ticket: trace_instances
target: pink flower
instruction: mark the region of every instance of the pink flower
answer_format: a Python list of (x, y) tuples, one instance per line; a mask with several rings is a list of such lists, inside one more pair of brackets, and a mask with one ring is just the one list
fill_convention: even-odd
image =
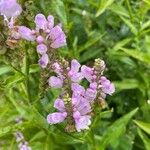
[(47, 25), (49, 29), (52, 29), (54, 26), (54, 17), (51, 15), (50, 15), (47, 17), (48, 23)]
[(47, 22), (46, 17), (42, 14), (37, 14), (35, 17), (35, 21), (34, 21), (36, 25), (36, 28), (37, 30), (41, 29), (46, 30), (47, 28)]
[(42, 68), (46, 68), (48, 63), (49, 59), (47, 54), (43, 54), (41, 58), (39, 60), (39, 64)]
[(84, 77), (90, 82), (92, 82), (93, 77), (93, 73), (94, 73), (92, 68), (88, 67), (84, 65), (81, 67), (81, 71)]
[(21, 14), (22, 10), (21, 6), (18, 4), (16, 0), (1, 0), (0, 3), (0, 14), (4, 16), (8, 19), (12, 17), (15, 18), (19, 15)]
[(56, 112), (48, 115), (47, 118), (47, 122), (50, 124), (55, 124), (63, 122), (67, 116), (67, 111), (66, 113), (64, 103), (62, 99), (56, 99), (55, 104), (54, 102), (54, 107), (60, 112)]
[(70, 77), (73, 82), (80, 82), (83, 78), (83, 76), (81, 72), (79, 72), (80, 66), (81, 66), (79, 62), (78, 61), (74, 59), (74, 60), (71, 61), (71, 68), (68, 73), (69, 78)]
[(42, 55), (46, 53), (47, 51), (47, 46), (44, 44), (41, 44), (37, 45), (37, 52)]
[(44, 38), (43, 37), (39, 35), (36, 39), (36, 40), (38, 44), (42, 44), (44, 42)]
[[(49, 124), (54, 124), (63, 122), (66, 118), (68, 113), (71, 114), (75, 122), (75, 126), (77, 131), (80, 132), (81, 130), (88, 129), (91, 123), (90, 118), (91, 120), (90, 112), (92, 111), (91, 108), (90, 103), (83, 97), (79, 95), (78, 94), (76, 98), (74, 93), (74, 98), (73, 96), (71, 101), (72, 105), (72, 110), (70, 109), (71, 112), (66, 111), (65, 104), (64, 106), (64, 101), (61, 99), (56, 99), (54, 106), (59, 112), (57, 112), (50, 114), (47, 116), (47, 120)], [(79, 89), (79, 91), (82, 91), (84, 89)], [(73, 91), (73, 93), (75, 92), (77, 91)], [(72, 85), (75, 86), (77, 85)], [(74, 86), (73, 89), (75, 88)]]
[(90, 121), (91, 117), (92, 116), (87, 115), (83, 116), (79, 115), (81, 114), (77, 111), (73, 113), (73, 116), (75, 120), (75, 126), (77, 131), (80, 132), (82, 131), (80, 130), (89, 129), (90, 123), (91, 125), (91, 119)]
[(63, 80), (57, 77), (53, 76), (51, 76), (48, 81), (49, 82), (49, 86), (53, 88), (61, 88), (63, 84)]
[(19, 26), (18, 29), (18, 33), (20, 34), (21, 38), (22, 38), (29, 41), (34, 41), (35, 39), (35, 37), (30, 29), (24, 26)]
[(48, 38), (52, 41), (50, 46), (55, 49), (63, 46), (66, 45), (66, 37), (63, 31), (62, 32), (62, 28), (59, 26), (57, 25), (51, 29), (48, 37), (50, 37)]
[(102, 91), (105, 93), (110, 95), (114, 93), (115, 92), (115, 88), (114, 84), (109, 81), (106, 77), (102, 76), (100, 80), (100, 82), (102, 86)]
[(55, 124), (60, 123), (64, 121), (67, 115), (67, 113), (65, 112), (54, 112), (56, 113), (49, 114), (47, 117), (47, 122), (50, 124)]

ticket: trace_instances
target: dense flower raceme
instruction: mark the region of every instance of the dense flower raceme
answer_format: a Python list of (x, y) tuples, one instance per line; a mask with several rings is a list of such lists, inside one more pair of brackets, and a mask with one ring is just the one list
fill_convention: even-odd
[[(47, 116), (47, 120), (49, 124), (56, 124), (62, 122), (66, 119), (69, 123), (71, 118), (72, 119), (71, 123), (79, 133), (81, 130), (88, 129), (90, 124), (91, 124), (91, 120), (92, 106), (94, 102), (99, 99), (104, 99), (108, 93), (110, 96), (115, 90), (114, 84), (110, 82), (107, 78), (103, 76), (103, 72), (105, 68), (105, 65), (103, 60), (97, 59), (93, 68), (88, 67), (84, 65), (82, 67), (77, 60), (72, 60), (71, 63), (71, 67), (68, 67), (65, 71), (64, 69), (58, 62), (54, 63), (53, 66), (54, 72), (58, 75), (56, 76), (51, 76), (48, 81), (51, 88), (64, 88), (64, 90), (60, 97), (56, 99), (55, 103), (54, 101), (54, 106), (58, 111)], [(84, 87), (80, 85), (80, 82), (86, 79), (89, 81), (89, 87), (85, 89)], [(68, 86), (71, 92), (67, 91), (69, 89), (65, 87)], [(69, 94), (67, 93), (71, 93), (71, 95)]]
[(22, 12), (22, 8), (21, 7), (16, 1), (17, 0), (0, 0), (0, 14), (4, 16), (4, 19), (7, 23), (8, 27), (10, 30), (11, 39), (12, 38), (16, 40), (23, 39), (24, 39), (28, 41), (36, 41), (37, 45), (37, 49), (36, 47), (37, 53), (42, 56), (41, 57), (39, 60), (39, 63), (42, 68), (46, 68), (47, 65), (49, 60), (48, 57), (48, 53), (47, 55), (48, 50), (51, 50), (59, 48), (65, 45), (66, 45), (66, 37), (61, 27), (61, 25), (58, 25), (54, 26), (54, 17), (51, 15), (50, 14), (47, 18), (42, 14), (37, 14), (35, 17), (34, 21), (36, 26), (33, 30), (25, 26), (21, 26), (15, 25), (15, 20), (20, 13)]
[[(34, 21), (36, 25), (36, 26), (35, 30), (32, 30), (24, 26), (18, 26), (18, 32), (22, 39), (24, 39), (30, 41), (36, 41), (37, 43), (37, 49), (36, 47), (37, 53), (39, 53), (41, 56), (40, 60), (39, 58), (39, 63), (42, 68), (46, 68), (47, 65), (49, 60), (48, 56), (47, 51), (51, 49), (51, 50), (59, 48), (65, 45), (66, 45), (66, 38), (65, 34), (62, 29), (61, 26), (62, 25), (58, 25), (54, 26), (54, 17), (51, 15), (50, 15), (46, 18), (43, 14), (39, 14), (35, 16), (35, 20)], [(52, 51), (49, 52), (52, 53)]]

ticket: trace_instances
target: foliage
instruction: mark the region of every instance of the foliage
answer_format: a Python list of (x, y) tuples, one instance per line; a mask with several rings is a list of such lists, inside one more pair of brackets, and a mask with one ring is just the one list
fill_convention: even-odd
[[(6, 44), (6, 31), (3, 25), (2, 17), (0, 20), (1, 33), (0, 40), (0, 96), (0, 149), (5, 150), (9, 149), (14, 150), (18, 148), (13, 133), (18, 130), (23, 132), (25, 138), (29, 143), (33, 150), (45, 150), (62, 149), (66, 150), (73, 149), (77, 150), (82, 149), (89, 150), (93, 149), (100, 150), (106, 149), (119, 150), (143, 149), (150, 150), (149, 140), (150, 132), (150, 105), (149, 101), (150, 97), (150, 4), (149, 0), (99, 0), (35, 0), (20, 0), (24, 10), (22, 16), (18, 19), (29, 27), (35, 26), (32, 21), (37, 13), (42, 13), (46, 15), (51, 14), (55, 16), (57, 22), (61, 22), (63, 24), (67, 37), (68, 46), (59, 51), (62, 56), (69, 59), (76, 58), (82, 63), (92, 65), (94, 59), (99, 57), (105, 60), (108, 68), (106, 73), (116, 86), (116, 90), (115, 94), (107, 99), (109, 107), (107, 110), (104, 110), (94, 119), (90, 129), (80, 133), (68, 133), (63, 130), (62, 125), (52, 126), (48, 125), (46, 119), (47, 114), (53, 110), (52, 106), (54, 100), (57, 96), (58, 92), (54, 90), (49, 90), (46, 85), (41, 89), (42, 80), (41, 73), (42, 71), (37, 64), (38, 58), (35, 49), (35, 45), (24, 41), (19, 44), (21, 45), (16, 45), (14, 49), (10, 49)], [(23, 124), (16, 124), (15, 120), (19, 115), (24, 119)], [(40, 100), (41, 95), (45, 96)]]

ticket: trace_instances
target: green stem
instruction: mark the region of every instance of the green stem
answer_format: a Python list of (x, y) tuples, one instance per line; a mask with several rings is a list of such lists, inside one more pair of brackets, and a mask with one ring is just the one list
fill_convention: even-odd
[(26, 88), (28, 100), (28, 102), (31, 102), (31, 96), (30, 91), (29, 78), (29, 56), (27, 48), (28, 49), (26, 46), (25, 51), (25, 68), (26, 82)]

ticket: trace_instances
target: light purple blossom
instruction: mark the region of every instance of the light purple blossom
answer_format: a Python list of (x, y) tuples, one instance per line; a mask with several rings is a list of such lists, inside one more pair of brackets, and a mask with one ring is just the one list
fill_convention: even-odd
[(67, 116), (67, 112), (66, 112), (64, 103), (62, 99), (56, 99), (55, 104), (54, 102), (54, 107), (60, 112), (56, 112), (48, 115), (47, 118), (47, 122), (50, 124), (55, 124), (63, 122)]
[(40, 36), (40, 35), (36, 38), (36, 42), (39, 44), (41, 44), (45, 41), (44, 40), (43, 36)]
[(114, 93), (115, 92), (115, 88), (114, 84), (109, 81), (106, 77), (102, 76), (100, 80), (100, 82), (102, 86), (102, 88), (101, 86), (102, 90), (105, 94), (109, 94), (110, 95)]
[(22, 133), (21, 132), (17, 132), (15, 133), (16, 141), (16, 142), (20, 142), (20, 141), (24, 140), (24, 137)]
[(66, 37), (63, 31), (62, 32), (62, 28), (58, 25), (57, 25), (51, 29), (48, 37), (50, 37), (48, 38), (52, 41), (50, 46), (55, 49), (63, 46), (66, 45)]
[(81, 72), (79, 72), (80, 67), (81, 67), (80, 63), (76, 60), (75, 59), (71, 61), (71, 68), (68, 73), (68, 75), (71, 79), (73, 82), (80, 82), (83, 78), (83, 76)]
[(51, 76), (48, 81), (49, 82), (49, 86), (53, 88), (61, 88), (63, 84), (63, 80), (57, 77), (53, 76)]
[(73, 116), (75, 120), (75, 126), (77, 131), (80, 132), (82, 131), (80, 130), (89, 129), (89, 127), (91, 124), (91, 119), (90, 121), (91, 117), (92, 116), (87, 115), (85, 116), (81, 116), (79, 112), (77, 111), (73, 113)]
[(36, 30), (42, 29), (45, 30), (47, 29), (47, 21), (46, 17), (42, 14), (37, 14), (35, 17), (35, 21), (34, 21), (36, 25)]
[(41, 44), (37, 45), (37, 52), (42, 55), (46, 53), (47, 51), (47, 46), (44, 44)]
[(39, 64), (42, 68), (46, 68), (48, 64), (49, 59), (47, 54), (43, 54), (41, 58), (39, 60)]
[(12, 17), (15, 18), (19, 15), (21, 14), (22, 10), (21, 6), (18, 4), (16, 0), (0, 0), (0, 14), (7, 18), (8, 19)]
[(93, 69), (84, 65), (81, 67), (81, 71), (84, 77), (90, 82), (92, 82), (93, 77), (93, 73), (94, 73)]
[(19, 147), (20, 150), (32, 150), (31, 147), (29, 147), (27, 142), (22, 142), (24, 143), (20, 143), (18, 147)]
[(35, 39), (35, 34), (34, 36), (32, 30), (31, 30), (28, 28), (24, 26), (19, 26), (18, 29), (18, 33), (20, 34), (21, 38), (29, 41), (34, 41)]
[(86, 91), (85, 91), (84, 87), (83, 87), (77, 83), (73, 83), (72, 86), (72, 97), (71, 99), (72, 109), (71, 111), (73, 112), (66, 112), (66, 111), (63, 99), (57, 99), (54, 104), (54, 107), (60, 112), (53, 113), (48, 115), (47, 119), (48, 121), (48, 123), (53, 124), (59, 123), (64, 121), (66, 118), (67, 113), (72, 113), (72, 116), (75, 122), (75, 126), (77, 131), (80, 132), (81, 130), (88, 129), (91, 122), (90, 120), (91, 118), (90, 114), (92, 110), (90, 105), (89, 101), (86, 100), (85, 95)]
[(48, 22), (47, 27), (48, 25), (48, 29), (52, 29), (54, 26), (54, 17), (51, 15), (50, 14), (47, 18)]
[(64, 121), (67, 115), (67, 113), (65, 112), (60, 113), (62, 112), (56, 112), (51, 114), (50, 113), (47, 117), (47, 120), (49, 124), (55, 124), (60, 123)]
[(54, 108), (55, 108), (61, 112), (65, 112), (65, 108), (64, 101), (61, 99), (59, 98), (55, 100), (54, 104)]

